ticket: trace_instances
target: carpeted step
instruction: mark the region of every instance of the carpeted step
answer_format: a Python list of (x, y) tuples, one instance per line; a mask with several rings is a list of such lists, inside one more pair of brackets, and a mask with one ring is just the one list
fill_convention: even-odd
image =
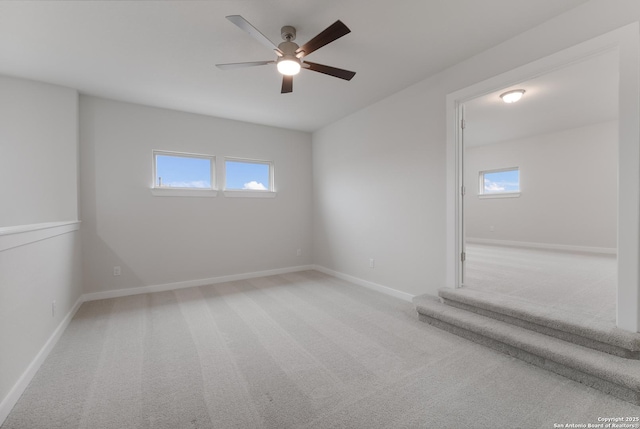
[(434, 297), (430, 298), (422, 296), (414, 299), (420, 320), (494, 349), (600, 390), (636, 405), (640, 405), (640, 361), (620, 357), (582, 346), (475, 313), (441, 303)]
[(508, 296), (497, 294), (491, 294), (467, 288), (453, 289), (448, 288), (439, 290), (439, 295), (443, 302), (449, 305), (509, 323), (521, 327), (610, 354), (631, 359), (640, 359), (640, 334), (626, 331), (618, 328), (612, 323), (594, 318), (587, 319), (582, 315), (562, 311)]

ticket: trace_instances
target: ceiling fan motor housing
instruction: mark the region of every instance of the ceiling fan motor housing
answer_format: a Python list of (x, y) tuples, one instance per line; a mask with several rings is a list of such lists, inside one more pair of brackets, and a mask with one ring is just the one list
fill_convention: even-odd
[(299, 47), (296, 43), (288, 41), (286, 41), (279, 44), (278, 47), (282, 52), (285, 56), (294, 56), (295, 58), (296, 52), (296, 51)]
[(282, 74), (287, 75), (294, 75), (298, 73), (302, 65), (301, 61), (296, 55), (296, 51), (299, 47), (296, 43), (289, 41), (285, 41), (280, 43), (278, 47), (281, 52), (282, 52), (282, 56), (277, 59), (277, 65), (278, 69)]

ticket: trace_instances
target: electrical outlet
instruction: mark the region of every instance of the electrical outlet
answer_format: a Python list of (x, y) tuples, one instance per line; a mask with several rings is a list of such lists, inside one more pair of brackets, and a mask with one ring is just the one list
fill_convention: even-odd
[(120, 276), (121, 274), (121, 267), (119, 266), (114, 266), (113, 271), (113, 275), (116, 276)]
[(301, 249), (297, 249), (296, 253), (296, 257), (297, 255), (298, 257), (302, 255), (302, 253)]
[(369, 266), (370, 268), (374, 268), (375, 266), (375, 261), (372, 257), (369, 261)]
[(56, 313), (56, 300), (53, 300), (52, 303), (52, 317), (55, 317)]

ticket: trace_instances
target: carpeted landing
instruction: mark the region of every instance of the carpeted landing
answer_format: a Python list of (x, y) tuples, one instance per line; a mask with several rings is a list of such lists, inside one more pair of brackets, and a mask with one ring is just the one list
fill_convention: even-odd
[(615, 323), (616, 316), (617, 266), (616, 255), (593, 254), (480, 244), (466, 243), (466, 257), (465, 288), (516, 298), (545, 306), (559, 313), (568, 312), (578, 314), (584, 319), (599, 319)]
[(413, 305), (313, 271), (308, 271), (180, 290), (84, 303), (4, 424), (1, 429), (144, 428), (483, 428), (553, 428), (555, 424), (595, 424), (602, 418), (640, 415), (639, 407), (418, 321)]
[(471, 340), (585, 384), (634, 404), (640, 405), (640, 334), (628, 332), (617, 328), (609, 321), (592, 318), (586, 319), (579, 313), (563, 312), (524, 300), (503, 295), (482, 292), (472, 288), (444, 289), (439, 291), (440, 301), (428, 295), (414, 298), (420, 320)]

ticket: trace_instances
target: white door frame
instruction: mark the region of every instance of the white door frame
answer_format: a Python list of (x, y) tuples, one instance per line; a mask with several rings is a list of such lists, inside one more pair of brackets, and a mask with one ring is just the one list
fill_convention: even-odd
[(461, 106), (468, 100), (526, 81), (609, 50), (618, 50), (620, 75), (619, 88), (618, 202), (618, 273), (616, 322), (619, 328), (634, 332), (640, 332), (640, 31), (640, 25), (636, 22), (574, 46), (447, 95), (447, 226), (446, 287), (457, 288), (461, 286), (462, 264), (460, 256), (463, 248), (462, 223), (462, 163), (463, 151), (461, 137)]

